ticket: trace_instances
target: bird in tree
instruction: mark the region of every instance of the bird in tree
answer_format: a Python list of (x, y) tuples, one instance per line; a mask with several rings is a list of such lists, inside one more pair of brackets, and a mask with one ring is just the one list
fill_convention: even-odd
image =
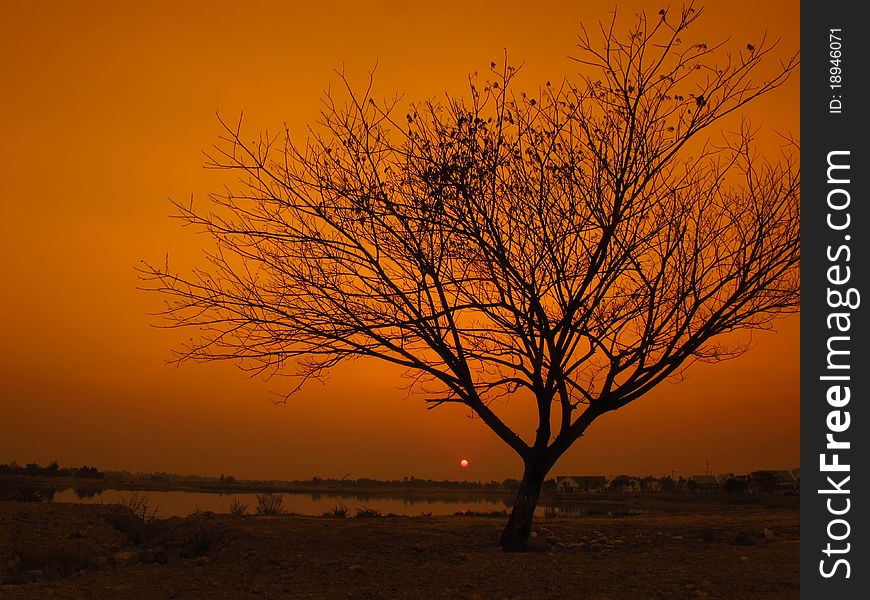
[[(697, 361), (719, 362), (748, 349), (722, 334), (769, 327), (774, 318), (797, 310), (799, 299), (799, 173), (796, 141), (771, 158), (757, 155), (752, 129), (735, 118), (732, 132), (722, 128), (754, 100), (779, 88), (798, 67), (797, 54), (778, 64), (775, 75), (753, 76), (771, 57), (777, 43), (759, 42), (751, 53), (724, 54), (724, 44), (676, 44), (703, 12), (690, 7), (650, 19), (640, 13), (624, 33), (605, 23), (597, 41), (582, 27), (574, 67), (580, 73), (531, 94), (515, 93), (517, 70), (504, 63), (495, 85), (472, 78), (467, 96), (408, 106), (376, 100), (371, 85), (358, 90), (343, 77), (344, 91), (325, 96), (321, 122), (305, 142), (265, 135), (250, 144), (239, 123), (224, 123), (225, 135), (210, 156), (209, 165), (241, 176), (241, 188), (210, 197), (209, 207), (177, 204), (182, 219), (207, 231), (215, 243), (206, 267), (191, 274), (175, 273), (165, 265), (141, 267), (144, 287), (165, 294), (168, 325), (199, 330), (178, 359), (238, 360), (245, 368), (299, 377), (291, 393), (345, 361), (362, 357), (404, 366), (413, 387), (429, 405), (463, 404), (519, 456), (525, 469), (500, 543), (505, 551), (525, 551), (544, 479), (559, 459), (595, 420), (632, 402)], [(533, 436), (521, 437), (498, 413), (501, 399), (533, 405), (537, 423)], [(703, 111), (678, 99), (692, 93)], [(717, 144), (704, 141), (716, 132)]]

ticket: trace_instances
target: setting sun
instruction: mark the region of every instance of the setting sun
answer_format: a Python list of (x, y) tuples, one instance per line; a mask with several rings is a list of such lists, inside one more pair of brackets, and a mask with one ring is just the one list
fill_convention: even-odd
[(460, 462), (460, 466), (463, 468), (467, 468), (469, 465), (469, 461), (466, 459), (462, 459)]

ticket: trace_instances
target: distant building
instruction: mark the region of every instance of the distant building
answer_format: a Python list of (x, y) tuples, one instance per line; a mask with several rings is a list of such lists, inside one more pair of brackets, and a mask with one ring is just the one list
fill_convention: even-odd
[(662, 488), (660, 481), (656, 478), (651, 476), (646, 476), (641, 481), (641, 485), (642, 491), (647, 492), (660, 492)]
[(723, 473), (716, 476), (718, 484), (721, 490), (726, 493), (747, 493), (750, 489), (749, 475), (736, 475), (732, 473)]
[(625, 493), (638, 493), (641, 491), (642, 487), (640, 479), (625, 475), (621, 475), (616, 477), (608, 483), (607, 487), (611, 491)]
[(799, 480), (795, 478), (792, 472), (787, 470), (764, 470), (760, 471), (756, 471), (750, 474), (750, 481), (751, 487), (754, 492), (796, 492), (799, 487)]
[(606, 482), (606, 477), (602, 476), (556, 476), (556, 487), (558, 492), (569, 493), (575, 493), (579, 492), (586, 493), (599, 493), (604, 489)]
[(720, 483), (716, 475), (710, 474), (701, 474), (690, 477), (688, 480), (694, 482), (695, 491), (709, 492), (710, 493), (719, 491), (720, 487)]
[[(791, 494), (799, 491), (800, 475), (800, 467), (790, 470), (765, 470), (755, 471), (748, 475), (729, 473), (712, 474), (708, 473), (685, 477), (681, 476), (675, 481), (668, 477), (660, 479), (652, 476), (638, 477), (621, 474), (609, 480), (604, 476), (555, 476), (555, 490), (560, 493), (600, 493), (606, 490), (612, 492), (631, 494), (638, 493), (653, 493), (665, 491), (712, 493), (778, 493)], [(663, 483), (673, 482), (668, 488)]]

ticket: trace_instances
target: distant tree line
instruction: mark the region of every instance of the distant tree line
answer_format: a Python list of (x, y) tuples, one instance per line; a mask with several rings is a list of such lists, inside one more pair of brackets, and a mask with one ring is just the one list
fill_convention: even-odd
[[(414, 476), (406, 476), (400, 479), (388, 480), (382, 480), (363, 477), (355, 479), (325, 479), (316, 476), (309, 480), (293, 480), (294, 485), (344, 489), (353, 488), (365, 489), (378, 488), (411, 489), (455, 489), (498, 490), (502, 489), (516, 490), (521, 482), (517, 479), (507, 479), (503, 481), (492, 480), (488, 482), (478, 481), (469, 481), (421, 479)], [(555, 490), (556, 486), (555, 479), (548, 479), (543, 487)]]
[(0, 464), (0, 475), (15, 475), (32, 476), (55, 477), (69, 477), (91, 479), (105, 479), (105, 474), (94, 467), (88, 466), (61, 468), (57, 462), (53, 461), (44, 467), (36, 463), (29, 463), (24, 466), (19, 465), (14, 461), (7, 464)]
[[(639, 492), (694, 493), (699, 492), (750, 493), (797, 492), (799, 485), (799, 472), (758, 470), (745, 475), (725, 474), (714, 475), (708, 474), (674, 478), (673, 476), (656, 477), (652, 476), (634, 476), (621, 474), (594, 485), (594, 491), (599, 492), (606, 491), (610, 492), (633, 493)], [(569, 485), (559, 491), (572, 491)]]
[[(365, 477), (355, 478), (323, 478), (316, 476), (306, 480), (281, 481), (277, 480), (240, 480), (232, 475), (221, 474), (219, 478), (188, 474), (184, 475), (163, 472), (137, 473), (110, 471), (108, 475), (114, 480), (138, 480), (156, 483), (182, 483), (217, 484), (221, 486), (288, 486), (302, 489), (327, 490), (363, 490), (382, 489), (405, 490), (442, 490), (515, 491), (520, 488), (521, 480), (511, 478), (500, 481), (468, 481), (421, 479), (412, 475), (390, 480), (383, 480)], [(638, 477), (621, 474), (614, 477), (608, 477), (602, 490), (628, 492), (632, 491), (691, 492), (701, 491), (696, 480), (691, 477), (652, 476)], [(43, 467), (33, 462), (22, 466), (14, 462), (0, 465), (0, 475), (58, 477), (67, 477), (97, 480), (106, 479), (107, 474), (91, 466), (62, 468), (54, 461)], [(737, 475), (721, 476), (715, 486), (716, 490), (728, 493), (770, 492), (783, 488), (784, 484), (772, 471), (754, 471), (748, 475)], [(542, 490), (557, 492), (557, 479), (549, 478), (543, 482)], [(797, 488), (797, 479), (792, 485)]]

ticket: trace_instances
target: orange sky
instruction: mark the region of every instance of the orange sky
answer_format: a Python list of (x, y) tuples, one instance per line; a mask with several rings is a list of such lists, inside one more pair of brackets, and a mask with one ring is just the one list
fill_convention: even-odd
[[(282, 381), (251, 379), (229, 364), (186, 364), (178, 368), (163, 363), (183, 333), (152, 328), (147, 312), (159, 309), (160, 298), (137, 291), (134, 268), (141, 259), (159, 262), (168, 251), (176, 268), (196, 265), (203, 238), (171, 221), (169, 199), (201, 196), (226, 182), (220, 173), (202, 170), (202, 154), (220, 134), (214, 111), (233, 117), (244, 109), (250, 132), (286, 122), (296, 133), (317, 116), (321, 91), (336, 80), (333, 70), (343, 64), (352, 79), (361, 80), (377, 60), (377, 87), (385, 96), (401, 90), (409, 101), (464, 90), (467, 74), (500, 59), (506, 47), (513, 61), (526, 63), (517, 86), (535, 89), (543, 81), (573, 74), (578, 66), (565, 58), (573, 52), (579, 23), (605, 18), (613, 2), (399, 2), (165, 2), (131, 3), (4, 1), (0, 7), (0, 171), (3, 187), (0, 227), (0, 342), (0, 461), (98, 465), (102, 468), (275, 478), (364, 476), (496, 479), (520, 476), (520, 461), (498, 438), (460, 408), (448, 406), (429, 412), (418, 398), (407, 397), (395, 370), (361, 361), (336, 370), (326, 385), (311, 384), (284, 406), (273, 406), (268, 391), (282, 389)], [(725, 471), (797, 467), (799, 451), (799, 318), (777, 321), (777, 332), (757, 334), (755, 351), (729, 364), (695, 366), (681, 385), (665, 384), (632, 405), (601, 418), (562, 459), (552, 473), (679, 473)], [(737, 48), (759, 39), (766, 27), (788, 51), (799, 49), (799, 2), (711, 2), (694, 33), (707, 42), (729, 37)], [(799, 78), (795, 75), (785, 87), (753, 106), (752, 121), (766, 129), (799, 134)], [(658, 3), (620, 2), (618, 11), (627, 16), (643, 4), (656, 13)], [(527, 410), (516, 402), (501, 408), (522, 421)], [(464, 456), (473, 462), (464, 472), (457, 463)]]

